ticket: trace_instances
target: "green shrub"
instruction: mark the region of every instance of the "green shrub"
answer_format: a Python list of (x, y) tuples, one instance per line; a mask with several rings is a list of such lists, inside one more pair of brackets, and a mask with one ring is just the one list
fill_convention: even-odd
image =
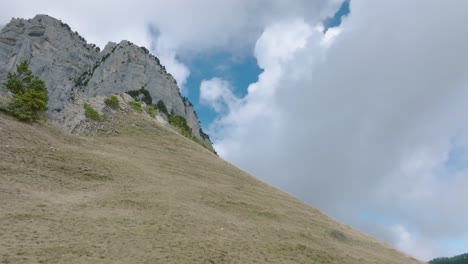
[(152, 98), (148, 90), (146, 90), (143, 86), (142, 88), (138, 90), (134, 90), (128, 91), (126, 93), (133, 97), (136, 101), (144, 102), (148, 105), (151, 105), (152, 103)]
[(169, 114), (165, 104), (162, 100), (159, 100), (156, 105), (156, 109), (160, 112), (165, 114), (165, 115), (169, 117)]
[(130, 102), (131, 107), (132, 105), (133, 110), (137, 112), (141, 112), (143, 111), (142, 108), (141, 103), (136, 101), (131, 101), (133, 102)]
[(93, 108), (88, 104), (86, 102), (84, 105), (85, 113), (85, 117), (91, 120), (98, 121), (98, 122), (102, 121), (102, 118), (100, 114)]
[(146, 111), (150, 116), (154, 118), (156, 115), (156, 111), (153, 106), (147, 106)]
[(117, 110), (120, 109), (119, 102), (118, 98), (116, 96), (112, 96), (110, 97), (105, 99), (105, 104), (113, 109)]
[[(185, 118), (181, 116), (175, 116), (171, 115), (168, 117), (169, 123), (169, 124), (176, 128), (182, 135), (190, 139), (204, 147), (212, 152), (217, 155), (216, 151), (210, 143), (200, 140), (194, 136), (193, 137), (192, 131), (193, 130), (189, 127)], [(207, 137), (209, 141), (209, 136), (203, 133), (206, 136), (201, 136), (206, 139)]]
[(189, 127), (185, 118), (177, 115), (178, 116), (169, 116), (169, 123), (180, 130), (181, 134), (187, 137), (191, 138), (193, 137), (192, 134), (191, 128)]
[(47, 89), (44, 82), (34, 75), (29, 68), (29, 64), (26, 60), (17, 66), (17, 73), (9, 73), (4, 87), (14, 95), (11, 101), (7, 106), (6, 111), (10, 113), (19, 119), (25, 121), (31, 121), (38, 120), (43, 113), (47, 110), (48, 96)]

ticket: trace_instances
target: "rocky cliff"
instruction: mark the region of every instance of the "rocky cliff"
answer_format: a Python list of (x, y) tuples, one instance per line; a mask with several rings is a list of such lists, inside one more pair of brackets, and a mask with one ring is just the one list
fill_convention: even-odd
[(165, 103), (169, 112), (184, 117), (192, 131), (193, 136), (205, 142), (210, 142), (208, 137), (202, 132), (198, 119), (190, 102), (181, 95), (176, 82), (172, 75), (168, 73), (157, 57), (151, 54), (146, 48), (137, 46), (125, 40), (117, 44), (110, 42), (102, 51), (93, 44), (89, 44), (78, 32), (74, 32), (66, 23), (46, 15), (38, 15), (31, 19), (12, 19), (0, 32), (0, 83), (4, 83), (9, 72), (13, 71), (18, 63), (25, 60), (29, 61), (31, 70), (39, 77), (46, 82), (49, 94), (48, 116), (53, 122), (57, 123), (68, 130), (73, 131), (73, 124), (63, 124), (66, 120), (61, 113), (66, 112), (76, 98), (85, 98), (106, 97), (117, 93), (144, 88), (149, 91), (154, 103), (161, 100)]

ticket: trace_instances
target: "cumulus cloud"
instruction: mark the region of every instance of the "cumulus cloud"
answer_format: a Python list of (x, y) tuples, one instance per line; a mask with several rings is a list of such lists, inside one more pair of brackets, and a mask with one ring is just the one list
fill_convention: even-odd
[(425, 241), (418, 240), (414, 238), (414, 235), (409, 232), (404, 226), (400, 225), (394, 225), (389, 230), (395, 237), (395, 245), (398, 249), (408, 251), (415, 255), (419, 256), (421, 258), (430, 260), (434, 257), (433, 253), (436, 249), (433, 249), (431, 244), (425, 243)]
[(241, 101), (233, 94), (231, 85), (226, 81), (219, 78), (214, 78), (210, 80), (205, 80), (201, 82), (200, 89), (200, 99), (201, 103), (205, 104), (211, 107), (218, 113), (226, 113), (229, 109), (238, 108), (241, 103)]
[[(263, 142), (261, 149), (270, 147), (272, 152), (277, 146), (269, 142), (271, 136), (280, 131), (284, 126), (281, 119), (282, 113), (277, 106), (278, 95), (277, 91), (285, 87), (279, 87), (280, 80), (286, 74), (298, 77), (305, 73), (299, 70), (291, 72), (284, 67), (294, 62), (299, 50), (305, 51), (305, 46), (309, 41), (315, 43), (316, 53), (318, 58), (323, 48), (318, 41), (322, 36), (322, 30), (318, 27), (312, 26), (303, 19), (293, 19), (275, 23), (265, 29), (255, 46), (255, 53), (259, 66), (264, 70), (257, 83), (251, 84), (248, 88), (248, 94), (245, 98), (229, 99), (238, 103), (234, 104), (227, 102), (223, 103), (229, 108), (222, 113), (226, 114), (214, 123), (212, 129), (214, 137), (219, 137), (221, 144), (215, 145), (221, 154), (227, 149), (230, 153), (225, 153), (229, 160), (230, 156), (247, 150), (237, 143), (251, 140), (259, 143)], [(224, 88), (230, 86), (228, 82), (215, 78), (216, 82), (210, 81), (211, 89), (218, 92), (217, 100), (206, 100), (202, 97), (203, 102), (210, 103), (214, 109), (218, 109), (217, 105), (223, 104), (218, 100), (232, 97), (231, 89)], [(261, 135), (261, 131), (270, 131), (264, 135), (264, 141), (247, 134), (258, 128), (258, 132), (252, 135)], [(240, 146), (239, 152), (228, 149)], [(309, 62), (305, 71), (310, 70), (312, 66)], [(203, 81), (201, 88), (202, 96), (205, 89)]]
[(226, 159), (332, 215), (365, 231), (370, 231), (360, 215), (369, 211), (378, 216), (376, 235), (414, 256), (426, 259), (442, 254), (455, 254), (437, 242), (449, 237), (454, 238), (467, 234), (466, 222), (468, 209), (464, 189), (467, 170), (463, 168), (450, 169), (454, 149), (465, 149), (468, 124), (466, 103), (468, 99), (467, 81), (468, 55), (463, 44), (468, 32), (468, 24), (463, 13), (468, 7), (466, 3), (449, 4), (438, 1), (413, 2), (401, 1), (351, 1), (351, 15), (345, 19), (340, 29), (321, 35), (316, 25), (308, 20), (286, 19), (267, 27), (256, 43), (255, 54), (263, 71), (258, 81), (249, 87), (247, 96), (239, 99), (243, 103), (232, 108), (214, 123), (211, 129), (219, 153)]

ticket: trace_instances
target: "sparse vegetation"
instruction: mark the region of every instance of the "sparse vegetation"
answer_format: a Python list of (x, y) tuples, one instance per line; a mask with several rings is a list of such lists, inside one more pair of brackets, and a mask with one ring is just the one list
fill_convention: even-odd
[(199, 132), (202, 138), (206, 140), (211, 141), (209, 135), (205, 133), (201, 127), (200, 126)]
[(145, 47), (141, 46), (143, 47), (140, 47), (140, 48), (145, 54), (149, 54), (149, 50)]
[(106, 98), (104, 102), (105, 102), (106, 105), (115, 110), (116, 110), (120, 109), (119, 102), (118, 98), (116, 96), (112, 96), (107, 98)]
[[(176, 128), (182, 135), (196, 142), (217, 155), (217, 154), (212, 145), (205, 141), (199, 139), (193, 136), (192, 130), (189, 126), (185, 118), (181, 116), (174, 114), (173, 109), (171, 113), (169, 113), (165, 104), (162, 100), (159, 100), (156, 105), (156, 109), (161, 113), (163, 113), (167, 116), (169, 124)], [(201, 136), (204, 140), (210, 141), (209, 136), (200, 128), (199, 132)], [(185, 102), (189, 102), (187, 98), (184, 98)]]
[(84, 106), (85, 112), (85, 117), (91, 120), (97, 121), (100, 122), (103, 120), (100, 114), (92, 107), (88, 104), (86, 103), (82, 106)]
[(167, 116), (169, 116), (169, 114), (165, 104), (162, 100), (159, 100), (156, 105), (156, 109), (162, 113), (163, 113)]
[(101, 61), (100, 63), (99, 61), (95, 63), (92, 69), (87, 70), (80, 75), (76, 80), (75, 78), (75, 86), (78, 87), (82, 87), (82, 88), (87, 86), (95, 71), (100, 65)]
[(192, 129), (189, 127), (185, 118), (181, 116), (175, 115), (170, 115), (168, 116), (169, 122), (169, 124), (176, 128), (182, 135), (190, 139), (204, 147), (212, 152), (217, 155), (217, 154), (212, 145), (204, 141), (202, 141), (195, 137), (192, 133)]
[(17, 66), (16, 73), (9, 73), (4, 87), (14, 95), (11, 101), (4, 110), (21, 120), (26, 121), (33, 121), (38, 120), (43, 113), (47, 110), (48, 94), (44, 81), (40, 80), (37, 76), (35, 76), (29, 68), (29, 63), (25, 60)]
[[(199, 139), (193, 136), (192, 130), (188, 125), (187, 121), (184, 117), (177, 115), (172, 114), (174, 113), (169, 113), (165, 104), (162, 100), (158, 100), (157, 104), (155, 106), (149, 105), (145, 108), (146, 113), (148, 113), (151, 117), (155, 117), (157, 112), (163, 113), (167, 116), (169, 124), (175, 128), (180, 134), (194, 141), (214, 153), (217, 154), (212, 145), (209, 143)], [(137, 101), (130, 101), (129, 104), (135, 112), (142, 112), (143, 110), (141, 103)], [(139, 89), (141, 90), (126, 92), (133, 97), (141, 98), (142, 93), (139, 92), (145, 89)], [(204, 140), (209, 140), (208, 135), (204, 133), (202, 129), (200, 129), (201, 135)]]
[(61, 22), (61, 26), (65, 28), (69, 31), (71, 31), (71, 30), (70, 26), (66, 23)]
[(150, 116), (154, 118), (156, 115), (156, 111), (153, 106), (147, 106), (146, 109), (146, 111)]
[(109, 53), (105, 55), (104, 55), (101, 60), (101, 63), (106, 61), (110, 56), (110, 53)]
[(192, 138), (193, 138), (192, 132), (190, 127), (189, 127), (185, 118), (179, 115), (173, 116), (172, 115), (168, 117), (169, 121), (169, 125), (170, 124), (178, 129), (181, 134), (187, 137)]
[(142, 88), (138, 90), (133, 90), (125, 92), (128, 94), (137, 101), (141, 102), (145, 102), (147, 105), (151, 105), (152, 103), (152, 98), (148, 90), (146, 90), (143, 86)]
[(137, 112), (141, 112), (143, 111), (142, 108), (141, 103), (136, 101), (132, 101), (129, 103), (133, 110)]

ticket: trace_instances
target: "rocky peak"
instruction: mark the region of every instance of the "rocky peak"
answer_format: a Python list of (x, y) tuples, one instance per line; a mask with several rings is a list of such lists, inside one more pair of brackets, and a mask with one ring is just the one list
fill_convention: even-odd
[(26, 60), (30, 62), (31, 70), (43, 80), (45, 81), (49, 91), (49, 109), (53, 110), (62, 108), (64, 103), (70, 98), (73, 85), (70, 77), (80, 74), (84, 68), (93, 63), (97, 58), (99, 54), (99, 50), (96, 46), (86, 43), (85, 39), (77, 33), (72, 31), (68, 25), (54, 18), (44, 15), (38, 15), (31, 19), (14, 19), (1, 30), (0, 35), (0, 82), (4, 81), (8, 73), (14, 70), (16, 65), (22, 61)]
[(198, 119), (191, 104), (181, 95), (175, 79), (166, 70), (158, 58), (150, 53), (148, 49), (136, 45), (126, 40), (117, 43), (109, 42), (101, 52), (97, 46), (88, 43), (78, 32), (74, 32), (66, 23), (47, 15), (37, 15), (32, 19), (13, 19), (0, 32), (0, 84), (5, 81), (8, 73), (14, 70), (17, 64), (25, 60), (29, 61), (31, 70), (45, 82), (49, 92), (49, 118), (59, 124), (63, 119), (61, 113), (75, 97), (85, 98), (104, 97), (119, 93), (145, 88), (149, 92), (155, 104), (159, 99), (165, 103), (169, 112), (184, 117), (192, 131), (193, 136), (205, 142), (210, 141), (201, 130)]

